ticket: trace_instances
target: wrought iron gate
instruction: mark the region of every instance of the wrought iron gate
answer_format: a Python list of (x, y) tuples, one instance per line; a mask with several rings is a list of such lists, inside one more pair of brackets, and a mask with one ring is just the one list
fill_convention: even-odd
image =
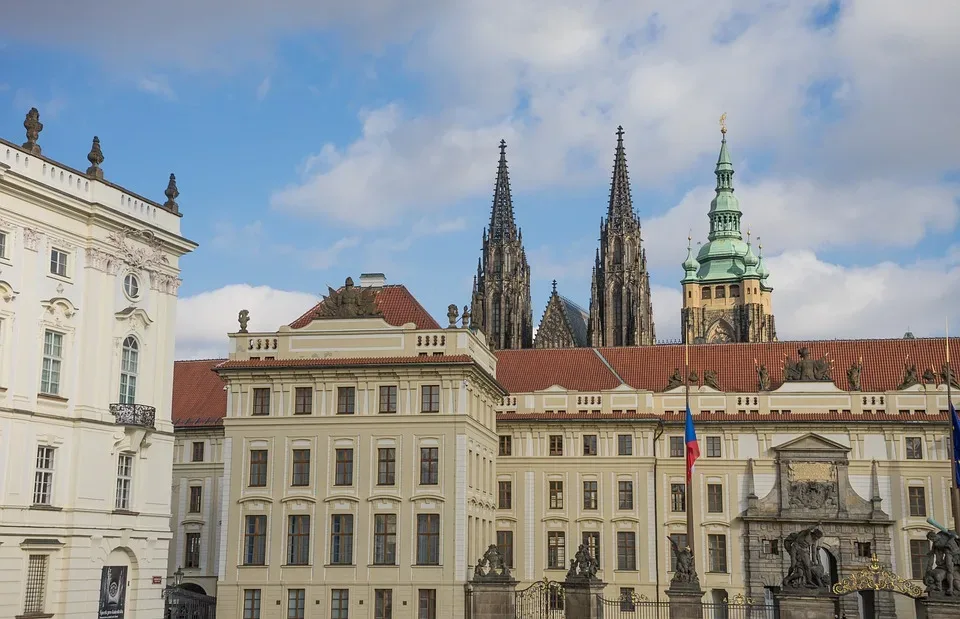
[(216, 598), (175, 587), (165, 591), (164, 619), (216, 619)]
[(517, 591), (515, 595), (517, 619), (565, 619), (565, 592), (562, 584), (545, 578), (541, 581), (535, 582), (527, 588)]
[[(670, 619), (669, 611), (670, 605), (668, 601), (651, 601), (643, 594), (631, 593), (612, 599), (605, 598), (601, 595), (597, 594), (598, 615), (599, 619)], [(701, 603), (701, 616), (705, 619), (778, 619), (779, 615), (774, 604), (756, 603), (751, 599), (738, 594), (730, 600), (719, 603)]]

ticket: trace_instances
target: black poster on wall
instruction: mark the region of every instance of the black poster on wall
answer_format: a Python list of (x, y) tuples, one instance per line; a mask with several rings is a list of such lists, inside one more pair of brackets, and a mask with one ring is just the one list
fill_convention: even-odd
[(99, 604), (98, 619), (123, 619), (124, 615), (127, 580), (127, 566), (103, 566), (102, 571)]

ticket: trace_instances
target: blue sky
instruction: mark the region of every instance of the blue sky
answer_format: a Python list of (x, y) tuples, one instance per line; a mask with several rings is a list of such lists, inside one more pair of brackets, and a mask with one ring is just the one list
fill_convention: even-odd
[(607, 198), (617, 124), (624, 125), (634, 202), (644, 226), (659, 338), (675, 338), (679, 319), (679, 281), (688, 230), (704, 241), (722, 111), (726, 113), (744, 224), (762, 238), (774, 287), (774, 307), (781, 339), (940, 334), (948, 312), (960, 331), (960, 252), (957, 244), (960, 186), (960, 123), (953, 107), (959, 93), (960, 45), (948, 25), (960, 22), (956, 2), (928, 0), (921, 12), (893, 2), (737, 1), (710, 3), (609, 0), (452, 2), (372, 0), (362, 12), (337, 3), (278, 0), (268, 13), (252, 0), (134, 6), (112, 0), (80, 7), (49, 0), (12, 7), (0, 27), (0, 136), (21, 141), (23, 114), (34, 104), (42, 112), (44, 154), (76, 167), (83, 166), (93, 134), (102, 141), (105, 174), (113, 181), (161, 201), (168, 173), (178, 174), (184, 233), (201, 247), (182, 261), (183, 279), (178, 347), (180, 357), (220, 355), (238, 308), (250, 308), (253, 328), (270, 330), (294, 317), (324, 290), (364, 271), (384, 271), (391, 282), (404, 282), (434, 315), (442, 317), (448, 303), (466, 304), (491, 201), (500, 138), (507, 140), (515, 208), (532, 268), (534, 319), (538, 323), (554, 278), (562, 294), (588, 306), (590, 267)]

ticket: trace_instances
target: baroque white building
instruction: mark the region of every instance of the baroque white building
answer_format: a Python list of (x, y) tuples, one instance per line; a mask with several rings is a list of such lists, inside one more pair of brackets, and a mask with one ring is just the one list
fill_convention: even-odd
[(152, 618), (161, 617), (170, 531), (170, 485), (174, 441), (171, 414), (175, 321), (180, 257), (197, 246), (181, 236), (175, 177), (168, 178), (165, 204), (152, 201), (104, 179), (100, 141), (95, 137), (85, 173), (41, 155), (39, 114), (33, 108), (23, 123), (28, 139), (22, 146), (0, 139), (0, 463), (0, 617)]

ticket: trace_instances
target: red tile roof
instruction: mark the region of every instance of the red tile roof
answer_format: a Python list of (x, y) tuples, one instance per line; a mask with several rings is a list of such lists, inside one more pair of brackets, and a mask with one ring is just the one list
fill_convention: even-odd
[[(387, 323), (393, 326), (401, 326), (408, 323), (414, 323), (418, 329), (441, 329), (440, 325), (436, 321), (407, 289), (404, 285), (386, 285), (378, 289), (375, 299), (375, 303)], [(321, 301), (290, 324), (290, 328), (301, 328), (310, 324), (323, 301)]]
[(242, 369), (275, 368), (345, 367), (388, 365), (431, 364), (474, 364), (473, 357), (465, 355), (446, 355), (356, 358), (314, 358), (235, 360), (225, 360), (216, 365), (215, 371)]
[(226, 398), (225, 383), (213, 369), (224, 361), (224, 359), (176, 361), (174, 367), (172, 410), (172, 418), (175, 428), (207, 427), (220, 425), (226, 413)]
[[(719, 387), (725, 392), (757, 392), (757, 376), (755, 362), (766, 365), (773, 390), (783, 384), (783, 365), (787, 356), (796, 361), (798, 348), (806, 346), (815, 360), (826, 354), (833, 364), (832, 376), (836, 385), (845, 391), (848, 386), (846, 371), (854, 362), (863, 359), (861, 382), (863, 391), (894, 391), (903, 379), (905, 361), (917, 365), (919, 375), (931, 366), (938, 376), (947, 358), (944, 339), (886, 339), (882, 340), (834, 340), (779, 342), (750, 344), (710, 344), (689, 346), (690, 367), (702, 378), (705, 370), (717, 371)], [(498, 353), (497, 380), (513, 394), (541, 390), (554, 384), (577, 391), (595, 391), (620, 385), (617, 375), (632, 388), (662, 392), (675, 368), (684, 369), (684, 345), (658, 345), (653, 346), (596, 349), (609, 364), (610, 368), (597, 358), (592, 349), (506, 350)], [(951, 356), (960, 362), (960, 343), (951, 339)], [(953, 373), (960, 377), (960, 367)]]
[[(923, 413), (877, 412), (858, 414), (848, 412), (806, 413), (773, 413), (767, 414), (747, 413), (695, 412), (694, 416), (698, 424), (703, 423), (726, 423), (733, 422), (766, 423), (845, 422), (853, 421), (862, 422), (872, 422), (923, 423), (948, 421), (947, 413), (943, 411), (932, 414)], [(648, 412), (622, 411), (620, 412), (595, 414), (575, 412), (568, 413), (542, 412), (521, 413), (503, 412), (497, 414), (498, 423), (530, 421), (554, 421), (563, 423), (571, 421), (602, 422), (606, 421), (645, 420), (654, 421), (660, 419), (667, 423), (683, 424), (686, 415), (681, 411), (669, 412), (662, 415)]]
[(528, 392), (540, 390), (556, 385), (579, 391), (593, 391), (614, 388), (622, 383), (592, 348), (571, 348), (569, 349), (536, 349), (504, 350), (497, 353), (497, 380), (510, 392)]

